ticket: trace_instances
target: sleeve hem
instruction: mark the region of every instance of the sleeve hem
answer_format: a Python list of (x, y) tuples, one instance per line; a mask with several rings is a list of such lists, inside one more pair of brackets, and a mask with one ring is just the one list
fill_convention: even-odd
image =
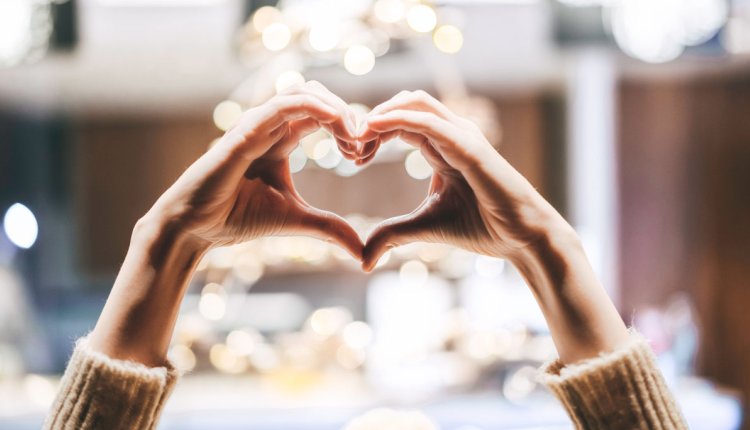
[(44, 429), (79, 429), (83, 430), (105, 428), (114, 430), (135, 428), (144, 429), (151, 429), (155, 428), (164, 405), (179, 377), (179, 373), (170, 362), (161, 367), (152, 368), (132, 361), (114, 359), (89, 347), (88, 338), (84, 337), (77, 342), (75, 349), (61, 382), (57, 397), (45, 422)]
[(629, 342), (616, 350), (581, 362), (566, 366), (558, 360), (549, 363), (542, 367), (539, 377), (540, 382), (548, 387), (561, 402), (577, 428), (591, 430), (614, 430), (647, 429), (680, 430), (688, 428), (658, 368), (652, 351), (645, 338), (632, 329)]

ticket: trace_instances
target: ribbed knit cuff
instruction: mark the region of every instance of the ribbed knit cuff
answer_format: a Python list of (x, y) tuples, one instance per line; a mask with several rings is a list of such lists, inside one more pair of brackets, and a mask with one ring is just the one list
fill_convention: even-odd
[(651, 349), (646, 340), (638, 333), (632, 331), (630, 343), (615, 351), (572, 365), (566, 366), (559, 361), (550, 362), (542, 368), (540, 379), (561, 401), (578, 429), (594, 430), (605, 429), (610, 430), (655, 429), (666, 430), (687, 429), (685, 422), (669, 391), (657, 366)]
[(61, 383), (57, 396), (43, 429), (67, 430), (96, 429), (155, 429), (161, 411), (178, 378), (178, 372), (169, 364), (165, 367), (151, 368), (135, 362), (113, 359), (90, 348), (85, 337), (78, 341)]

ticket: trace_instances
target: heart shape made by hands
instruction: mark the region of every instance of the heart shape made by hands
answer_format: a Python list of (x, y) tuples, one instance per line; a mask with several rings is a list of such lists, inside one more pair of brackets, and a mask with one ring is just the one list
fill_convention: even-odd
[[(466, 149), (450, 143), (460, 138), (442, 122), (464, 120), (459, 126), (468, 128), (470, 132), (479, 133), (477, 126), (452, 114), (440, 102), (421, 91), (400, 93), (375, 108), (364, 118), (358, 118), (352, 109), (341, 100), (346, 113), (340, 121), (324, 124), (305, 118), (290, 125), (290, 138), (251, 165), (246, 174), (247, 178), (259, 178), (291, 202), (298, 216), (300, 228), (297, 232), (339, 244), (356, 257), (359, 249), (363, 267), (367, 271), (372, 270), (381, 256), (391, 248), (417, 241), (449, 243), (475, 252), (487, 253), (492, 245), (482, 215), (477, 208), (476, 196), (464, 177), (462, 166), (466, 157)], [(410, 213), (390, 218), (377, 225), (363, 245), (355, 231), (342, 217), (313, 207), (306, 203), (294, 187), (289, 166), (289, 156), (302, 137), (324, 128), (334, 137), (343, 156), (361, 166), (372, 160), (381, 146), (396, 138), (417, 147), (434, 170), (426, 198)], [(356, 141), (346, 138), (346, 129), (351, 129), (359, 122)]]

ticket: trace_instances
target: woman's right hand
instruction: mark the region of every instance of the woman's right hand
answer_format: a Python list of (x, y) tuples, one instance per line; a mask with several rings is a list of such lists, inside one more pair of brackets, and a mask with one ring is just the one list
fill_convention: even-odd
[(289, 167), (288, 157), (301, 138), (322, 127), (334, 134), (343, 154), (348, 157), (353, 157), (356, 140), (354, 129), (354, 115), (345, 103), (317, 82), (312, 81), (283, 92), (261, 105), (245, 112), (235, 126), (231, 129), (203, 156), (187, 169), (184, 173), (156, 202), (146, 219), (157, 219), (170, 224), (178, 234), (207, 247), (237, 243), (264, 236), (277, 235), (306, 235), (332, 242), (342, 247), (358, 260), (361, 255), (362, 244), (358, 235), (349, 224), (338, 215), (312, 207), (304, 201), (294, 188)]
[(271, 235), (308, 235), (332, 242), (344, 248), (357, 259), (361, 259), (362, 241), (351, 226), (339, 216), (311, 207), (294, 190), (287, 158), (303, 136), (323, 126), (333, 133), (346, 156), (352, 157), (355, 145), (353, 117), (346, 104), (317, 83), (311, 82), (278, 95), (262, 105), (245, 112), (237, 124), (223, 136), (219, 142), (189, 167), (138, 222), (132, 235), (130, 247), (100, 318), (90, 337), (91, 347), (114, 358), (131, 360), (151, 366), (163, 365), (173, 329), (188, 282), (199, 259), (208, 248)]

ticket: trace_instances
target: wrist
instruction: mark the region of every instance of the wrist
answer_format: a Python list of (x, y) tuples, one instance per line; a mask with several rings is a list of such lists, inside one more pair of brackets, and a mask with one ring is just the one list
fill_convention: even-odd
[(155, 264), (161, 264), (162, 260), (193, 260), (200, 257), (211, 247), (210, 243), (195, 236), (185, 231), (178, 222), (153, 211), (147, 213), (135, 223), (131, 237), (130, 250), (145, 251), (151, 262)]
[(566, 223), (555, 222), (542, 233), (538, 240), (523, 249), (513, 262), (527, 281), (546, 319), (561, 359), (565, 363), (573, 363), (615, 350), (625, 343), (629, 338), (626, 326), (596, 275), (588, 260), (581, 242), (573, 228)]
[(150, 366), (162, 366), (166, 361), (166, 354), (172, 332), (187, 285), (198, 262), (209, 246), (205, 243), (192, 238), (167, 220), (149, 213), (138, 221), (134, 227), (129, 249), (106, 304), (90, 338), (90, 347), (113, 358), (135, 361)]

